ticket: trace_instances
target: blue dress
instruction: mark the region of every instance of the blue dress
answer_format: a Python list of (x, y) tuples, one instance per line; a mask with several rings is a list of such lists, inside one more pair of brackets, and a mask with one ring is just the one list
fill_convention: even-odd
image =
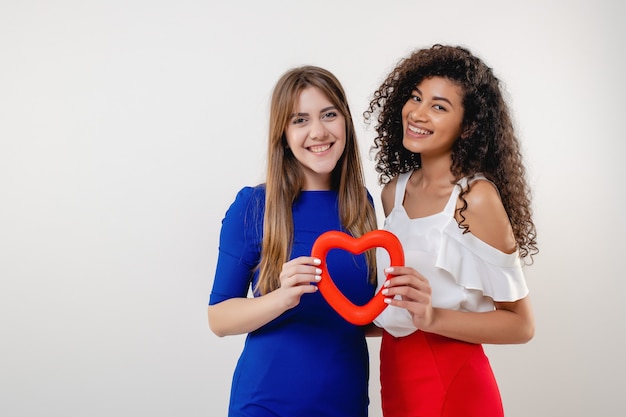
[[(363, 328), (348, 323), (329, 306), (320, 292), (302, 295), (299, 304), (257, 330), (248, 334), (233, 376), (228, 416), (281, 416), (285, 417), (308, 416), (367, 417), (368, 399), (369, 359)], [(259, 262), (262, 238), (265, 191), (263, 186), (242, 188), (223, 219), (216, 272), (209, 304), (215, 304), (233, 297), (246, 297), (249, 289), (255, 285), (258, 278), (255, 268)], [(321, 233), (331, 230), (344, 230), (340, 224), (337, 191), (303, 191), (293, 205), (294, 241), (290, 259), (300, 256), (309, 256), (314, 242)], [(374, 294), (375, 286), (369, 283), (365, 255), (354, 255), (340, 249), (331, 249), (327, 257), (328, 270), (335, 283), (352, 302), (359, 305), (365, 304)]]

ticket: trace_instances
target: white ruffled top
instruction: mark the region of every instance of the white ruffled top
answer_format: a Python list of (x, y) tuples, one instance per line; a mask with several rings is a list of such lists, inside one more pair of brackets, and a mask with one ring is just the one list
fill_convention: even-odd
[[(406, 185), (412, 172), (399, 174), (396, 186), (394, 208), (385, 219), (384, 228), (397, 236), (402, 244), (404, 251), (406, 265), (414, 268), (429, 280), (432, 290), (432, 307), (475, 312), (486, 312), (494, 309), (494, 301), (511, 302), (524, 298), (529, 292), (525, 281), (518, 252), (507, 254), (485, 243), (470, 233), (463, 234), (463, 229), (459, 228), (454, 216), (458, 196), (462, 187), (467, 187), (468, 178), (461, 179), (454, 188), (443, 211), (426, 217), (413, 219), (409, 218), (403, 206)], [(374, 321), (376, 325), (383, 328), (393, 336), (398, 337), (409, 335), (417, 330), (406, 309), (389, 306)], [(378, 248), (377, 253), (378, 277), (378, 288), (387, 280), (384, 270), (389, 264), (389, 256), (384, 249)], [(487, 179), (481, 175), (476, 175), (472, 180)]]

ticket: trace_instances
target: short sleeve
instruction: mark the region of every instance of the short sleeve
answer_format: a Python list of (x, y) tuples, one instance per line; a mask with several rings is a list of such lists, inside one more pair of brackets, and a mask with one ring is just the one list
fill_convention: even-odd
[(441, 246), (436, 262), (437, 266), (449, 272), (454, 278), (458, 284), (469, 290), (476, 290), (491, 298), (496, 302), (512, 302), (524, 298), (529, 292), (522, 269), (518, 251), (508, 254), (493, 248), (470, 233), (463, 233), (455, 221), (451, 221), (443, 230)]
[(259, 262), (263, 222), (265, 193), (263, 187), (246, 187), (239, 191), (234, 201), (227, 211), (222, 221), (219, 243), (218, 257), (214, 279), (209, 301), (210, 305), (218, 303), (227, 299), (247, 296), (248, 290), (253, 279), (255, 269)]

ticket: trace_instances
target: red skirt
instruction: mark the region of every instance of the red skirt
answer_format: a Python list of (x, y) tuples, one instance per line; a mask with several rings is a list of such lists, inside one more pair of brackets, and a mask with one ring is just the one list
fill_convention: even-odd
[(499, 390), (490, 365), (481, 345), (467, 343), (433, 334), (418, 331), (408, 336), (396, 338), (383, 331), (383, 335), (380, 356), (380, 368), (382, 407), (384, 417), (503, 417), (503, 409)]

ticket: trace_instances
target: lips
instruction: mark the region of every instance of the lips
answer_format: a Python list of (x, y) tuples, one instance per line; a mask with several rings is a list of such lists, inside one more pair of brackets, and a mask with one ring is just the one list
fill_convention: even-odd
[(421, 135), (429, 135), (433, 133), (433, 132), (428, 130), (422, 129), (412, 125), (408, 125), (408, 130), (414, 133)]
[(328, 144), (318, 145), (312, 146), (308, 148), (308, 150), (314, 153), (321, 153), (329, 149), (332, 145), (332, 143), (326, 143)]

